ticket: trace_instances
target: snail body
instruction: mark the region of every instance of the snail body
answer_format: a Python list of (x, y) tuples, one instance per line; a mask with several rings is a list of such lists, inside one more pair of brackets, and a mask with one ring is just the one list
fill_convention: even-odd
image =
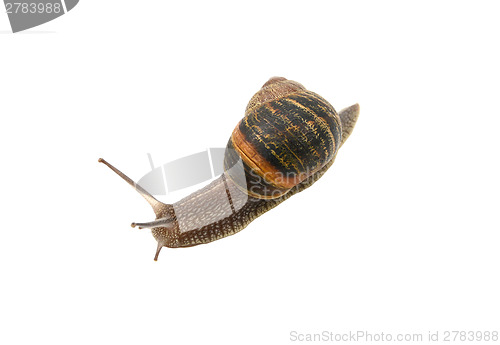
[(131, 185), (150, 203), (156, 215), (156, 219), (148, 223), (132, 223), (132, 227), (150, 228), (158, 243), (155, 260), (164, 246), (172, 248), (193, 246), (211, 242), (235, 234), (243, 229), (256, 218), (278, 205), (293, 195), (307, 188), (317, 181), (332, 165), (339, 149), (351, 133), (360, 111), (357, 104), (338, 112), (322, 97), (306, 89), (299, 83), (275, 76), (269, 80), (252, 98), (248, 104), (243, 118), (235, 128), (227, 144), (224, 159), (224, 174), (205, 187), (173, 204), (163, 204), (105, 160), (99, 159)]

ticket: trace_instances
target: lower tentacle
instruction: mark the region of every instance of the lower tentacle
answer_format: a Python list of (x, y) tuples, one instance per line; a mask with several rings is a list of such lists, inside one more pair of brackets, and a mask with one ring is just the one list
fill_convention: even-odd
[(146, 228), (165, 227), (173, 223), (173, 220), (170, 218), (161, 218), (151, 222), (141, 223), (132, 223), (131, 225), (133, 228), (137, 226), (139, 229)]

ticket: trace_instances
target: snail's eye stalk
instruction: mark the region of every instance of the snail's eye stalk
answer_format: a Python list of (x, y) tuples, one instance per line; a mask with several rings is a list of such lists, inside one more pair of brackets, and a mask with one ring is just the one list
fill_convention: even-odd
[[(142, 223), (132, 223), (131, 226), (136, 228), (136, 225), (139, 229), (146, 228), (152, 228), (150, 229), (161, 227), (167, 228), (167, 231), (171, 231), (175, 228), (175, 224), (172, 218), (168, 217), (163, 217), (161, 216), (165, 214), (165, 211), (168, 205), (165, 204), (159, 201), (143, 188), (119, 170), (105, 160), (101, 158), (97, 161), (104, 164), (107, 166), (124, 180), (138, 192), (141, 196), (145, 198), (147, 202), (151, 205), (157, 217), (162, 217), (150, 222)], [(156, 261), (157, 261), (161, 248), (165, 245), (165, 241), (158, 240), (158, 245), (154, 259)]]
[(143, 188), (119, 170), (105, 160), (99, 157), (98, 162), (105, 164), (107, 166), (124, 180), (138, 192), (141, 196), (145, 198), (148, 203), (150, 204), (154, 211), (158, 215), (162, 211), (165, 204), (162, 203), (155, 198), (148, 192)]

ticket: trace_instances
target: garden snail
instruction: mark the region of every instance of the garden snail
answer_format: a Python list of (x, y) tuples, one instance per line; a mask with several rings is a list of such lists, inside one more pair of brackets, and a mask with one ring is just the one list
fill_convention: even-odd
[(235, 128), (227, 145), (224, 160), (224, 174), (202, 189), (173, 204), (162, 203), (105, 160), (99, 159), (138, 191), (152, 207), (157, 219), (148, 223), (132, 223), (132, 227), (150, 228), (158, 244), (154, 261), (164, 246), (173, 248), (188, 247), (211, 242), (234, 234), (245, 228), (251, 221), (279, 204), (294, 194), (307, 188), (319, 179), (333, 163), (339, 148), (351, 134), (359, 114), (359, 104), (344, 109), (339, 113), (322, 97), (306, 89), (299, 83), (279, 77), (269, 79), (251, 99), (246, 108), (245, 115)]

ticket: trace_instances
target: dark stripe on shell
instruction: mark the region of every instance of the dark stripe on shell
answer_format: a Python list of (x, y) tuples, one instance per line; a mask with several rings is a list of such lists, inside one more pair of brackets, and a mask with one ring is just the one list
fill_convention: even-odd
[(292, 94), (279, 100), (272, 101), (260, 106), (250, 113), (241, 121), (239, 129), (246, 139), (266, 161), (278, 170), (284, 173), (300, 174), (306, 172), (311, 173), (327, 163), (334, 155), (337, 147), (340, 142), (340, 132), (338, 116), (332, 106), (317, 97), (312, 93), (300, 93)]

